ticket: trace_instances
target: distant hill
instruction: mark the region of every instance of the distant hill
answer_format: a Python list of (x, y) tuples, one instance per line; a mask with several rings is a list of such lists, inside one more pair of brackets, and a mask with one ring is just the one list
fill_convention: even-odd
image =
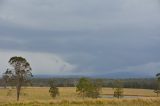
[(49, 74), (37, 74), (39, 75), (34, 75), (34, 78), (79, 78), (84, 77), (86, 76), (76, 75), (57, 75), (51, 74), (53, 75)]
[(95, 74), (87, 75), (56, 75), (52, 74), (51, 76), (51, 74), (47, 74), (43, 75), (44, 74), (34, 75), (35, 78), (54, 78), (52, 77), (57, 78), (79, 78), (84, 77), (99, 78), (106, 78), (117, 79), (122, 78), (120, 79), (133, 78), (153, 78), (154, 76), (147, 74), (141, 73), (127, 72), (115, 72), (111, 73), (103, 74), (99, 74), (93, 75)]
[(93, 75), (90, 77), (99, 78), (112, 78), (116, 79), (119, 78), (117, 79), (121, 78), (124, 79), (122, 78), (126, 79), (124, 78), (153, 78), (154, 76), (142, 73), (138, 73), (128, 72), (112, 72), (114, 73), (102, 74), (97, 75)]

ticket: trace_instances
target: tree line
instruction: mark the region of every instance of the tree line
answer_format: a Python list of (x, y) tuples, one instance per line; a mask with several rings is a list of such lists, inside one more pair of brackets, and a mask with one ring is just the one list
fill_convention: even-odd
[[(103, 83), (102, 82), (102, 87), (113, 87), (114, 83), (116, 80), (120, 80), (123, 84), (123, 87), (126, 88), (130, 88), (147, 89), (156, 89), (158, 85), (157, 80), (156, 78), (149, 78), (133, 79), (115, 79), (99, 78), (88, 78), (93, 81), (97, 80), (101, 80)], [(80, 78), (33, 78), (35, 77), (31, 78), (31, 79), (30, 83), (24, 84), (22, 85), (25, 86), (42, 87), (48, 87), (50, 86), (48, 82), (50, 80), (54, 80), (56, 81), (56, 85), (60, 87), (75, 87), (75, 86), (78, 82)], [(6, 83), (2, 80), (4, 79), (0, 79), (0, 85), (2, 88), (5, 84)], [(9, 82), (8, 81), (7, 86), (11, 86), (13, 85), (14, 87), (14, 82)]]
[[(114, 83), (116, 80), (120, 80), (123, 84), (124, 89), (125, 88), (129, 88), (146, 89), (156, 89), (158, 85), (157, 80), (156, 78), (136, 79), (109, 79), (105, 78), (107, 79), (95, 78), (91, 78), (89, 79), (93, 81), (96, 80), (102, 80), (103, 84), (102, 82), (102, 87), (113, 87)], [(48, 81), (51, 80), (51, 79), (56, 81), (57, 86), (62, 87), (75, 87), (75, 86), (79, 80), (81, 78), (33, 78), (35, 77), (31, 78), (31, 79), (30, 83), (24, 84), (22, 85), (25, 86), (42, 87), (49, 87)], [(5, 82), (4, 82), (2, 78), (0, 80), (0, 87), (1, 87), (5, 86)], [(13, 86), (15, 85), (14, 82), (8, 82), (6, 85), (9, 86)]]

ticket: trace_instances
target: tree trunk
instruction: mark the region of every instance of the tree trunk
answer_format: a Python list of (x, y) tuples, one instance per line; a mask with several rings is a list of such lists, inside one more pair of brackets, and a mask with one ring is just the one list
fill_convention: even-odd
[(4, 89), (8, 88), (7, 87), (7, 82), (5, 81), (4, 85)]
[(82, 97), (84, 101), (85, 94), (83, 90)]
[(19, 101), (20, 92), (21, 88), (21, 83), (20, 79), (18, 79), (17, 84), (17, 101)]

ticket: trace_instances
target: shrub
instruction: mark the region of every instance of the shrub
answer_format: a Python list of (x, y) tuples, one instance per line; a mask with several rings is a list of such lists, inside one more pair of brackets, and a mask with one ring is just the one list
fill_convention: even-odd
[(50, 86), (49, 92), (52, 98), (55, 98), (58, 94), (59, 96), (59, 91), (58, 86), (57, 88), (54, 80), (53, 80), (49, 82)]

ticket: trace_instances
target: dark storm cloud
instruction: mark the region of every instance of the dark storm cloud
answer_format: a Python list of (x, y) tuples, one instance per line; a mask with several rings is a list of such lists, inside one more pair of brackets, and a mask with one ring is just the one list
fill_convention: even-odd
[[(48, 0), (45, 1), (41, 0), (37, 0), (33, 1), (29, 0), (19, 1), (19, 0), (15, 3), (16, 0), (11, 2), (7, 1), (9, 2), (4, 3), (3, 7), (0, 11), (0, 48), (4, 50), (14, 50), (21, 51), (40, 52), (55, 53), (60, 55), (72, 64), (76, 64), (78, 66), (74, 73), (89, 73), (93, 74), (100, 73), (107, 73), (113, 71), (133, 71), (139, 70), (146, 73), (153, 74), (157, 72), (157, 68), (159, 68), (160, 58), (159, 53), (160, 55), (160, 29), (159, 31), (160, 23), (160, 5), (158, 0), (153, 1), (149, 0), (117, 0), (113, 1), (109, 0), (83, 0), (79, 1), (71, 0), (67, 1), (63, 0), (54, 0), (56, 1)], [(149, 67), (154, 70), (150, 73), (145, 67)]]

